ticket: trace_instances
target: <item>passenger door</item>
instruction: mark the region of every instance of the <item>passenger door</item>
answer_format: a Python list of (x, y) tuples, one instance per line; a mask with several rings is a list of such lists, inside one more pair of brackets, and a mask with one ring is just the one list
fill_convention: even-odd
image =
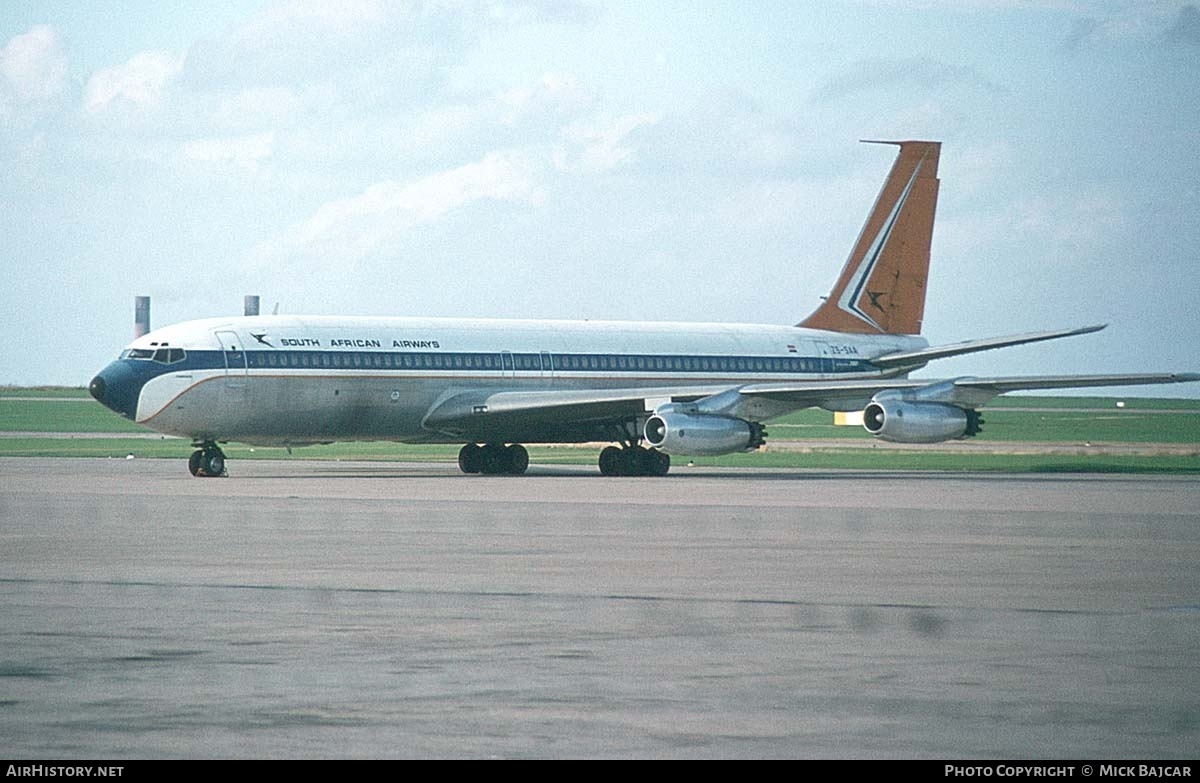
[(216, 331), (216, 336), (222, 347), (225, 367), (225, 387), (232, 391), (243, 393), (246, 387), (248, 372), (246, 351), (239, 337), (233, 331)]

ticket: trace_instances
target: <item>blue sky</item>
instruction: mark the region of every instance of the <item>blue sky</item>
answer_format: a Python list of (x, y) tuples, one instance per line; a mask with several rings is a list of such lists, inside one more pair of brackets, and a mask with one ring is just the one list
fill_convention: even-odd
[(822, 2), (591, 2), (568, 0), (473, 2), (25, 2), (6, 0), (0, 6), (0, 232), (0, 311), (7, 338), (0, 349), (0, 383), (83, 384), (131, 338), (133, 297), (151, 295), (154, 325), (239, 311), (248, 292), (286, 313), (633, 319), (796, 323), (827, 293), (892, 161), (893, 149), (856, 143), (861, 138), (929, 138), (943, 141), (941, 194), (924, 335), (933, 342), (1108, 322), (1101, 334), (937, 363), (925, 375), (1200, 370), (1200, 274), (1200, 5), (1176, 0), (826, 0)]

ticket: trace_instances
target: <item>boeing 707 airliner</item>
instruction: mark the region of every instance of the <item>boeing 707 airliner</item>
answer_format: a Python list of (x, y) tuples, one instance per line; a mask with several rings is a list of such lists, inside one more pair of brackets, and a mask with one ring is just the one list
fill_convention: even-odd
[(920, 336), (938, 187), (939, 142), (901, 141), (898, 156), (833, 289), (816, 310), (796, 326), (745, 324), (271, 316), (217, 318), (186, 322), (152, 331), (134, 341), (90, 382), (90, 393), (111, 410), (160, 432), (190, 438), (195, 447), (188, 468), (198, 478), (227, 475), (222, 442), (293, 446), (368, 439), (412, 443), (464, 443), (457, 461), (465, 473), (521, 474), (530, 463), (525, 443), (612, 442), (598, 456), (602, 475), (666, 475), (672, 455), (712, 455), (755, 450), (766, 441), (764, 421), (808, 407), (863, 412), (864, 427), (879, 439), (903, 443), (930, 443), (975, 436), (983, 425), (978, 408), (999, 394), (1019, 390), (1169, 383), (1200, 380), (1200, 374), (1162, 374), (931, 379), (910, 379), (908, 374), (939, 358), (1098, 331), (1102, 326), (1021, 334), (932, 347)]

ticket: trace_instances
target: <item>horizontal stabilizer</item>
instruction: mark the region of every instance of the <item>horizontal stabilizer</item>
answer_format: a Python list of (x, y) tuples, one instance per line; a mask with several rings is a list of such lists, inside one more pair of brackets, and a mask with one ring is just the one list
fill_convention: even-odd
[(888, 354), (870, 359), (872, 364), (885, 369), (908, 366), (913, 367), (920, 366), (934, 359), (944, 358), (1017, 345), (1093, 333), (1106, 328), (1105, 324), (1072, 329), (1037, 332), (967, 341), (941, 346), (935, 346), (917, 350)]

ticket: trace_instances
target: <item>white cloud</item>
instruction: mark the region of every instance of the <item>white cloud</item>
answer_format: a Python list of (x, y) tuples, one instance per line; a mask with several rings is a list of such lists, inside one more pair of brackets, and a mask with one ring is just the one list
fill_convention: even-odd
[(1018, 154), (1011, 143), (1003, 138), (975, 145), (953, 145), (942, 148), (942, 172), (952, 172), (953, 181), (951, 185), (957, 193), (973, 194), (985, 191), (996, 182), (1005, 180), (1015, 171)]
[(46, 25), (40, 25), (32, 28), (26, 33), (12, 37), (0, 51), (0, 114), (5, 114), (18, 106), (35, 107), (50, 101), (61, 93), (67, 85), (68, 63), (54, 28)]
[(203, 162), (230, 164), (249, 171), (256, 170), (260, 162), (271, 155), (274, 142), (274, 134), (270, 132), (243, 136), (200, 139), (188, 142), (183, 145), (183, 154), (188, 159)]
[(288, 255), (322, 251), (328, 260), (351, 260), (360, 258), (386, 245), (411, 228), (435, 221), (452, 211), (482, 200), (489, 200), (539, 204), (544, 197), (536, 182), (536, 165), (524, 152), (490, 152), (482, 160), (410, 182), (386, 181), (373, 184), (357, 195), (331, 201), (322, 205), (307, 219), (290, 230), (285, 238), (274, 246), (277, 250), (261, 245), (253, 254), (261, 259), (282, 253)]
[(830, 209), (834, 198), (850, 189), (843, 186), (837, 190), (827, 182), (811, 182), (800, 180), (765, 180), (744, 185), (714, 204), (712, 217), (704, 217), (738, 231), (759, 232), (792, 228), (814, 212), (814, 207), (820, 205), (822, 209)]
[(302, 110), (310, 100), (310, 93), (303, 94), (288, 86), (254, 88), (215, 94), (212, 101), (211, 119), (218, 127), (232, 129), (248, 129), (265, 124), (277, 125), (291, 122)]
[(138, 109), (151, 108), (159, 102), (169, 84), (181, 72), (183, 59), (167, 51), (147, 51), (138, 54), (125, 63), (100, 70), (90, 78), (86, 87), (85, 108), (92, 113), (100, 112), (110, 105), (123, 105)]
[(1064, 194), (1061, 198), (1047, 197), (1029, 198), (1017, 206), (1014, 228), (1018, 233), (1048, 244), (1058, 254), (1066, 258), (1084, 259), (1100, 250), (1129, 227), (1129, 221), (1121, 201), (1115, 194), (1098, 193)]
[(341, 0), (335, 4), (321, 0), (283, 0), (268, 5), (254, 14), (236, 31), (235, 35), (244, 42), (261, 46), (277, 46), (281, 36), (292, 37), (312, 35), (327, 36), (348, 36), (384, 22), (390, 7), (395, 5), (375, 0)]
[(467, 134), (500, 125), (513, 125), (517, 123), (521, 115), (529, 111), (534, 98), (533, 91), (522, 87), (481, 100), (473, 104), (459, 103), (432, 107), (419, 113), (412, 121), (404, 124), (401, 131), (406, 144), (425, 146), (443, 146), (450, 140), (460, 138)]
[(600, 12), (598, 8), (588, 3), (575, 0), (518, 0), (514, 2), (494, 2), (489, 5), (479, 4), (486, 8), (487, 14), (491, 19), (505, 22), (512, 25), (541, 22), (571, 24), (586, 24), (594, 22)]
[(1200, 46), (1200, 12), (1196, 5), (1190, 3), (1180, 8), (1178, 17), (1165, 33), (1165, 38), (1169, 43), (1194, 46)]
[(541, 106), (551, 105), (568, 106), (579, 106), (587, 102), (588, 98), (587, 94), (573, 74), (567, 73), (545, 73), (535, 85), (516, 87), (500, 93), (491, 101), (500, 112), (502, 123), (513, 124), (527, 113)]
[[(239, 88), (281, 84), (302, 85), (333, 80), (365, 90), (403, 87), (379, 83), (382, 76), (405, 80), (423, 72), (425, 57), (411, 51), (420, 48), (429, 34), (428, 6), (379, 0), (354, 0), (332, 3), (321, 0), (286, 0), (269, 2), (222, 36), (197, 42), (189, 49), (186, 67), (188, 82), (206, 87)], [(396, 62), (404, 63), (413, 73), (399, 74)], [(373, 73), (377, 67), (383, 67), (386, 73)]]
[(814, 103), (826, 103), (846, 100), (868, 92), (890, 92), (902, 90), (918, 95), (957, 89), (994, 95), (1004, 94), (1006, 90), (972, 66), (949, 63), (923, 56), (903, 58), (870, 58), (857, 61), (847, 69), (827, 80), (813, 95)]
[(588, 99), (586, 93), (571, 74), (545, 74), (536, 83), (512, 88), (489, 96), (473, 104), (460, 104), (436, 107), (422, 113), (409, 133), (415, 143), (445, 143), (447, 138), (461, 134), (471, 129), (493, 128), (497, 126), (514, 127), (524, 122), (535, 126), (539, 124), (553, 124), (545, 115), (561, 112), (585, 104)]
[(971, 258), (982, 248), (1001, 247), (1010, 253), (1015, 246), (1034, 248), (1043, 257), (1063, 266), (1085, 264), (1108, 247), (1120, 245), (1131, 224), (1125, 205), (1116, 193), (1099, 191), (1088, 193), (1063, 192), (1045, 195), (1027, 196), (998, 208), (977, 210), (952, 216), (940, 217), (935, 236), (936, 251), (948, 257)]
[(642, 113), (613, 118), (603, 117), (587, 121), (578, 121), (567, 126), (563, 131), (564, 142), (554, 151), (554, 162), (559, 171), (589, 174), (605, 173), (633, 157), (633, 149), (625, 143), (627, 136), (638, 127), (657, 123), (659, 118), (655, 114)]

